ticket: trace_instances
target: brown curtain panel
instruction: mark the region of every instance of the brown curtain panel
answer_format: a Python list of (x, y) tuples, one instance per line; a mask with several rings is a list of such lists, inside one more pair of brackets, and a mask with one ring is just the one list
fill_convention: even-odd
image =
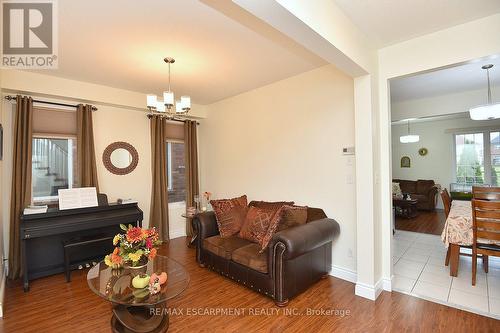
[[(187, 207), (194, 206), (194, 196), (199, 194), (198, 164), (197, 134), (197, 125), (196, 121), (186, 120), (184, 124), (185, 161), (186, 183), (186, 203)], [(192, 225), (188, 223), (186, 225), (186, 232), (189, 237), (193, 235)]]
[(23, 275), (23, 266), (21, 260), (20, 231), (20, 216), (24, 208), (31, 203), (32, 156), (32, 138), (33, 116), (33, 101), (31, 97), (22, 97), (18, 95), (16, 99), (16, 110), (14, 127), (13, 148), (13, 160), (12, 183), (11, 196), (10, 219), (9, 268), (9, 278), (14, 279)]
[(166, 121), (159, 116), (153, 116), (150, 121), (151, 144), (152, 172), (152, 191), (151, 196), (150, 219), (149, 226), (157, 229), (162, 240), (169, 240), (168, 205), (167, 176), (167, 158), (166, 154), (167, 134)]
[(95, 150), (93, 131), (92, 106), (80, 104), (77, 107), (77, 147), (78, 181), (78, 185), (81, 187), (96, 187), (98, 193), (99, 192), (98, 183)]

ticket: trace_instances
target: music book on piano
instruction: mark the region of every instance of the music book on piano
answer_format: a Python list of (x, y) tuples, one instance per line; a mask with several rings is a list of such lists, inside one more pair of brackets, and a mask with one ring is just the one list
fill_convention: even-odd
[(77, 209), (78, 208), (94, 207), (98, 206), (97, 192), (95, 187), (83, 187), (85, 188), (63, 189), (58, 189), (59, 205), (59, 210)]

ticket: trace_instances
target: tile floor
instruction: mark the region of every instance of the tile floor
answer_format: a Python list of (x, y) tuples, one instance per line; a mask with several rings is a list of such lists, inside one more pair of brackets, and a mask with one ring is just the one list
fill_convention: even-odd
[(471, 285), (472, 257), (460, 256), (459, 272), (457, 277), (450, 277), (449, 268), (444, 265), (446, 250), (440, 236), (420, 233), (396, 230), (393, 241), (393, 259), (394, 269), (393, 290), (465, 310), (495, 318), (500, 319), (500, 257), (489, 257), (489, 274), (484, 273), (481, 258), (478, 263), (476, 286)]

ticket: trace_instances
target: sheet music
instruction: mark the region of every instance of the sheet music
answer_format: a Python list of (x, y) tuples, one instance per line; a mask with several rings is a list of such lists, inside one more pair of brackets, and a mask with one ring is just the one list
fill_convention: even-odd
[(86, 188), (64, 189), (58, 189), (59, 205), (59, 209), (62, 210), (73, 209), (98, 206), (97, 193), (95, 187), (84, 187)]

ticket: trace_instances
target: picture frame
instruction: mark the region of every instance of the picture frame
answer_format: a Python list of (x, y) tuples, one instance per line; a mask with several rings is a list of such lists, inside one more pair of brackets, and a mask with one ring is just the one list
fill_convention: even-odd
[(401, 159), (400, 164), (401, 168), (410, 168), (411, 166), (411, 161), (410, 157), (406, 156), (403, 156)]

